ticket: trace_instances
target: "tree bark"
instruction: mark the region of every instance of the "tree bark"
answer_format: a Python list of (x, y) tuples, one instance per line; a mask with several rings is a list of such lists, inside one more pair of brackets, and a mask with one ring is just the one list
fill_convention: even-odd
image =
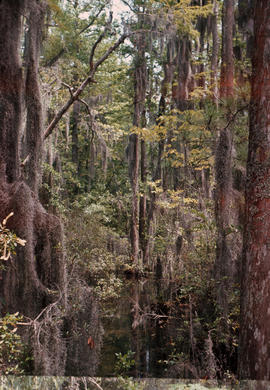
[(1, 167), (5, 166), (5, 168), (0, 170), (7, 178), (8, 182), (14, 181), (19, 175), (19, 134), (21, 126), (22, 110), (22, 96), (23, 86), (21, 62), (19, 55), (22, 24), (22, 12), (24, 8), (24, 1), (18, 2), (14, 0), (9, 1), (5, 0), (0, 2), (0, 46), (1, 50), (0, 63), (0, 158), (0, 163)]
[[(130, 232), (131, 238), (132, 256), (134, 263), (138, 265), (139, 259), (139, 184), (139, 176), (140, 154), (140, 144), (139, 135), (132, 133), (129, 138), (129, 174), (132, 191), (132, 201), (131, 224), (131, 230)], [(142, 115), (144, 111), (146, 88), (146, 73), (145, 50), (145, 40), (142, 33), (138, 33), (136, 37), (135, 46), (136, 46), (137, 54), (135, 61), (134, 84), (134, 110), (133, 125), (138, 128), (142, 126), (143, 122), (142, 119)]]
[(270, 159), (269, 155), (270, 145), (270, 68), (269, 64), (270, 54), (270, 3), (266, 0), (258, 0), (254, 2), (255, 18), (255, 40), (253, 56), (253, 69), (251, 85), (249, 144), (247, 167), (246, 200), (246, 219), (245, 223), (242, 274), (241, 317), (241, 326), (239, 364), (239, 372), (240, 378), (258, 380), (270, 380), (270, 352), (269, 348), (270, 332), (270, 264), (269, 260), (270, 256), (269, 236), (270, 224), (270, 195), (269, 190), (270, 176), (269, 165)]
[(254, 13), (254, 7), (255, 1), (247, 0), (238, 0), (238, 25), (241, 32), (244, 40), (246, 41), (246, 54), (248, 58), (252, 58), (252, 52), (254, 44), (253, 37), (254, 23), (253, 19)]
[[(176, 79), (172, 86), (172, 92), (173, 104), (176, 109), (180, 111), (184, 111), (191, 108), (191, 103), (188, 99), (191, 88), (192, 72), (190, 60), (191, 58), (191, 40), (187, 37), (178, 38), (176, 44), (177, 52), (175, 60), (176, 62)], [(173, 168), (173, 180), (174, 190), (178, 190), (179, 188), (183, 187), (183, 183), (187, 177), (187, 176), (189, 170), (186, 164), (186, 161), (184, 161), (184, 170), (180, 167)], [(174, 147), (178, 153), (182, 153), (184, 155), (187, 150), (187, 146), (184, 145), (184, 141), (177, 141), (174, 146)], [(170, 133), (168, 139), (168, 144), (174, 144), (170, 139), (174, 137)]]
[(146, 241), (146, 223), (147, 215), (146, 210), (147, 212), (146, 197), (146, 172), (147, 168), (146, 151), (146, 145), (144, 140), (142, 138), (141, 143), (141, 175), (142, 193), (140, 196), (140, 205), (139, 226), (139, 231), (140, 245), (144, 260), (144, 257), (147, 239)]
[(190, 89), (191, 71), (190, 59), (191, 51), (191, 43), (189, 39), (183, 36), (177, 43), (176, 71), (177, 71), (176, 83), (172, 86), (172, 95), (175, 107), (181, 111), (188, 110), (189, 106), (188, 98)]
[[(48, 317), (40, 332), (41, 337), (37, 339), (37, 333), (31, 334), (29, 330), (24, 333), (25, 339), (28, 337), (34, 356), (34, 373), (51, 375), (64, 374), (66, 348), (62, 340), (61, 327), (62, 323), (60, 311), (56, 301), (65, 309), (65, 288), (66, 284), (65, 261), (63, 247), (63, 235), (62, 226), (58, 218), (47, 213), (41, 205), (37, 197), (19, 175), (20, 171), (19, 158), (22, 109), (22, 94), (26, 94), (28, 115), (26, 123), (28, 127), (26, 131), (28, 146), (33, 152), (33, 160), (35, 165), (31, 168), (33, 172), (37, 168), (40, 133), (40, 109), (39, 92), (37, 78), (37, 56), (39, 44), (38, 37), (31, 35), (39, 30), (31, 24), (39, 21), (33, 15), (39, 15), (41, 3), (31, 0), (25, 1), (4, 0), (0, 1), (0, 222), (13, 210), (14, 216), (9, 219), (7, 227), (21, 238), (26, 240), (25, 247), (17, 248), (17, 253), (12, 260), (8, 260), (4, 271), (2, 271), (0, 289), (1, 315), (6, 312), (12, 313), (17, 311), (29, 318), (34, 319), (43, 311), (45, 319), (46, 309), (52, 304), (50, 314), (58, 316), (58, 320), (54, 322)], [(24, 90), (21, 64), (19, 54), (21, 49), (22, 17), (30, 11), (32, 15), (29, 15), (29, 45), (26, 82)], [(30, 179), (32, 189), (36, 188), (36, 170), (34, 179)], [(35, 325), (40, 323), (37, 319)], [(42, 30), (42, 25), (37, 26)]]
[(218, 68), (219, 46), (218, 27), (218, 4), (217, 0), (214, 0), (213, 7), (213, 15), (211, 15), (212, 40), (212, 46), (211, 67), (211, 84), (213, 96), (213, 100), (216, 106), (218, 105), (218, 86), (217, 82)]
[[(161, 117), (166, 114), (166, 99), (173, 80), (175, 65), (174, 63), (175, 47), (174, 39), (169, 39), (167, 45), (167, 53), (166, 60), (163, 65), (164, 73), (164, 77), (161, 84), (161, 94), (159, 102), (158, 113), (158, 124)], [(150, 254), (150, 247), (152, 224), (153, 220), (156, 209), (156, 204), (157, 196), (153, 191), (150, 196), (150, 203), (148, 211), (146, 228), (147, 228), (144, 251), (144, 263), (148, 262)], [(165, 137), (161, 134), (161, 138), (158, 143), (158, 151), (157, 162), (156, 167), (153, 173), (153, 181), (162, 180), (162, 157), (164, 152), (165, 144)]]
[[(232, 174), (232, 133), (231, 126), (227, 126), (221, 129), (217, 145), (215, 160), (216, 180), (215, 203), (215, 208), (217, 228), (217, 237), (215, 271), (215, 275), (218, 287), (217, 298), (220, 308), (226, 319), (228, 314), (228, 297), (232, 283), (233, 269), (230, 236), (228, 230), (231, 224)], [(224, 103), (226, 103), (227, 117), (228, 121), (230, 121), (233, 92), (234, 71), (233, 54), (233, 34), (234, 12), (234, 0), (225, 0), (223, 7), (223, 30), (221, 74), (220, 89), (220, 97), (224, 99)]]
[(75, 165), (77, 169), (77, 173), (78, 171), (79, 162), (78, 147), (78, 127), (80, 108), (80, 103), (76, 101), (73, 106), (73, 110), (70, 122), (71, 122), (71, 126), (72, 144), (72, 161)]
[(220, 97), (227, 99), (233, 97), (234, 71), (233, 43), (234, 12), (234, 0), (224, 0), (223, 7), (222, 30), (222, 62), (221, 66), (220, 87)]
[(26, 62), (26, 71), (25, 94), (26, 107), (27, 111), (25, 148), (26, 156), (29, 155), (29, 159), (26, 164), (25, 169), (26, 170), (27, 182), (32, 190), (37, 193), (39, 185), (39, 176), (42, 140), (42, 133), (43, 117), (38, 73), (40, 53), (40, 48), (42, 40), (42, 27), (44, 23), (44, 18), (46, 6), (45, 2), (37, 3), (33, 6), (30, 6), (29, 13), (29, 22), (28, 31), (26, 37), (26, 48), (25, 52)]

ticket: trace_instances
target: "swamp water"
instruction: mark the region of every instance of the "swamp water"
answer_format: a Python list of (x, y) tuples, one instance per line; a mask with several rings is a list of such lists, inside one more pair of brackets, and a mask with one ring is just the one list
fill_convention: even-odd
[(168, 311), (163, 302), (171, 300), (172, 289), (170, 285), (160, 294), (159, 281), (152, 277), (150, 278), (144, 278), (127, 280), (122, 294), (114, 308), (111, 314), (107, 316), (102, 320), (104, 329), (103, 346), (101, 353), (100, 363), (97, 375), (101, 377), (107, 377), (121, 375), (145, 378), (150, 377), (161, 378), (165, 376), (167, 368), (165, 362), (169, 355), (173, 350), (172, 341), (177, 328), (174, 319), (168, 320)]
[[(186, 379), (166, 378), (166, 366), (163, 361), (173, 348), (169, 341), (176, 336), (178, 318), (172, 318), (168, 322), (167, 309), (161, 302), (171, 299), (175, 291), (174, 285), (168, 285), (167, 289), (161, 289), (158, 281), (154, 277), (137, 280), (127, 280), (124, 291), (113, 310), (108, 313), (103, 322), (104, 330), (104, 339), (99, 370), (96, 377), (8, 376), (0, 376), (0, 390), (199, 390), (216, 389), (227, 390), (231, 389), (240, 390), (270, 390), (270, 382), (264, 381), (227, 381)], [(116, 354), (122, 353), (123, 357), (129, 351), (133, 351), (134, 367), (127, 364), (127, 372), (124, 377), (116, 374), (117, 358)], [(186, 370), (185, 375), (191, 374)]]

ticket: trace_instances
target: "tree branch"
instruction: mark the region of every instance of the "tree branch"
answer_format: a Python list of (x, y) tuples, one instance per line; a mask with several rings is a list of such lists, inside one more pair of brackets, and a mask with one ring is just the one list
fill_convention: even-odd
[(90, 71), (93, 65), (93, 60), (95, 52), (96, 49), (98, 45), (102, 40), (105, 36), (108, 30), (110, 29), (112, 20), (112, 12), (110, 12), (110, 15), (109, 20), (105, 27), (103, 32), (100, 35), (97, 40), (94, 44), (91, 51), (89, 59)]
[[(59, 122), (63, 115), (67, 112), (69, 108), (79, 97), (88, 84), (95, 83), (94, 77), (95, 73), (100, 65), (108, 58), (110, 54), (118, 48), (125, 40), (129, 35), (128, 33), (124, 33), (105, 53), (97, 62), (93, 64), (88, 77), (83, 81), (76, 91), (72, 94), (67, 102), (62, 107), (57, 113), (51, 122), (46, 129), (42, 139), (45, 140), (53, 131), (56, 126)], [(91, 54), (94, 53), (92, 48)]]
[(125, 40), (130, 34), (126, 33), (124, 33), (113, 46), (111, 46), (103, 56), (95, 63), (93, 67), (94, 71), (96, 71), (99, 66), (108, 58), (110, 54), (118, 48)]
[[(105, 6), (106, 5), (101, 5), (103, 6), (99, 9), (97, 13), (91, 20), (83, 29), (78, 32), (77, 36), (78, 36), (85, 32), (88, 28), (92, 26), (102, 11), (104, 10)], [(57, 54), (51, 59), (46, 62), (44, 66), (47, 67), (51, 67), (56, 62), (57, 62), (60, 57), (66, 52), (66, 48), (61, 48)]]
[(136, 7), (133, 8), (127, 1), (123, 0), (121, 1), (127, 6), (128, 6), (129, 9), (134, 13), (136, 13)]
[(61, 84), (67, 88), (68, 88), (71, 96), (73, 96), (73, 91), (72, 87), (71, 87), (67, 84), (63, 82)]
[(86, 101), (80, 98), (79, 97), (78, 101), (85, 105), (87, 109), (87, 111), (91, 119), (92, 119), (92, 116), (90, 108)]
[(232, 123), (233, 123), (238, 114), (243, 111), (249, 107), (249, 104), (246, 105), (242, 107), (241, 107), (233, 113), (232, 113), (230, 118), (225, 126), (222, 130), (225, 131), (231, 124)]
[(78, 35), (82, 34), (84, 32), (90, 27), (91, 27), (102, 11), (105, 7), (105, 4), (103, 5), (102, 6), (97, 13), (91, 20), (88, 25), (81, 30), (79, 31)]
[(90, 377), (87, 379), (96, 386), (99, 390), (103, 390), (103, 388), (98, 384), (94, 378)]
[(56, 63), (61, 56), (66, 52), (66, 49), (65, 48), (61, 48), (59, 51), (53, 58), (46, 62), (44, 66), (46, 67), (50, 67)]

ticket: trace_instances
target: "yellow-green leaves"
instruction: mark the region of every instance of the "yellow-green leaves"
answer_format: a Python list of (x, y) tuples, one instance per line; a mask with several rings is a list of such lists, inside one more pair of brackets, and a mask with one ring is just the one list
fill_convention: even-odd
[(59, 1), (57, 0), (48, 0), (48, 5), (52, 11), (53, 10), (55, 12), (60, 13), (61, 11), (61, 9), (59, 5)]
[(22, 367), (30, 357), (26, 356), (24, 351), (25, 347), (22, 342), (21, 337), (17, 333), (17, 328), (18, 324), (22, 319), (18, 312), (13, 314), (8, 314), (0, 319), (0, 375), (10, 375), (8, 374), (18, 375), (23, 374), (23, 370)]
[(180, 33), (184, 35), (189, 35), (194, 38), (197, 38), (199, 33), (195, 28), (194, 24), (198, 17), (207, 17), (212, 11), (212, 4), (210, 3), (204, 6), (192, 6), (190, 0), (178, 0), (180, 1), (172, 0), (157, 0), (152, 3), (158, 4), (161, 11), (172, 14), (174, 17), (174, 21)]
[(170, 165), (175, 168), (188, 166), (196, 170), (200, 170), (212, 166), (213, 162), (212, 149), (211, 151), (212, 141), (212, 134), (206, 126), (205, 112), (202, 110), (194, 110), (185, 111), (173, 110), (169, 113), (160, 117), (158, 124), (149, 128), (144, 128), (132, 127), (131, 132), (136, 134), (147, 142), (157, 142), (161, 140), (167, 140), (162, 158)]
[(0, 255), (1, 255), (0, 259), (6, 261), (9, 259), (12, 254), (15, 254), (15, 249), (18, 244), (22, 246), (24, 246), (26, 242), (26, 241), (21, 239), (9, 230), (6, 226), (8, 219), (14, 215), (13, 211), (3, 220), (2, 225), (0, 222)]

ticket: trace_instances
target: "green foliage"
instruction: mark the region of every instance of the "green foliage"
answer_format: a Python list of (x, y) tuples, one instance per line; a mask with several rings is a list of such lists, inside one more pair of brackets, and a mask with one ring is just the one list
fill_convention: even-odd
[(16, 253), (16, 248), (18, 244), (22, 246), (24, 246), (26, 242), (27, 241), (23, 240), (16, 236), (16, 234), (12, 233), (6, 226), (8, 219), (14, 215), (13, 211), (2, 221), (2, 225), (0, 222), (0, 253), (1, 255), (0, 260), (2, 260), (7, 261), (10, 257), (11, 255)]
[(123, 285), (122, 273), (125, 265), (128, 260), (128, 244), (125, 238), (120, 239), (119, 235), (103, 225), (102, 216), (98, 216), (104, 212), (99, 206), (92, 205), (91, 210), (82, 211), (78, 209), (69, 216), (66, 221), (67, 226), (68, 252), (71, 260), (73, 259), (70, 265), (72, 272), (76, 272), (77, 277), (87, 281), (93, 288), (93, 292), (98, 300), (104, 314), (114, 312), (116, 307), (115, 305), (122, 291)]
[[(97, 183), (96, 189), (94, 189), (88, 194), (76, 197), (73, 207), (78, 207), (82, 209), (86, 216), (92, 219), (98, 220), (102, 224), (121, 236), (125, 236), (127, 233), (130, 201), (125, 182), (121, 182), (121, 177), (117, 178), (112, 178), (118, 182), (116, 183), (111, 183), (110, 191), (103, 185)], [(118, 184), (122, 184), (115, 192), (114, 189)]]
[(87, 268), (89, 272), (91, 280), (91, 284), (95, 287), (94, 290), (98, 298), (103, 304), (107, 302), (111, 304), (113, 300), (115, 301), (120, 295), (123, 283), (122, 279), (117, 276), (117, 269), (119, 269), (123, 263), (123, 257), (114, 255), (105, 250), (101, 249), (94, 248), (89, 254), (89, 262)]
[[(163, 155), (164, 159), (175, 168), (187, 166), (196, 170), (200, 170), (211, 167), (213, 164), (213, 156), (211, 147), (213, 140), (213, 133), (211, 133), (207, 127), (208, 118), (206, 112), (203, 110), (194, 110), (196, 109), (183, 111), (173, 110), (170, 113), (159, 118), (159, 124), (153, 128), (153, 132), (156, 133), (163, 138), (166, 134), (170, 134), (170, 139), (166, 146), (166, 149)], [(179, 151), (179, 144), (183, 146)]]
[(176, 25), (177, 25), (180, 34), (184, 35), (188, 35), (193, 38), (197, 39), (199, 36), (199, 34), (195, 27), (196, 20), (200, 17), (206, 17), (212, 13), (212, 6), (211, 2), (203, 6), (191, 5), (190, 0), (182, 0), (178, 1), (172, 0), (156, 0), (152, 3), (158, 5), (162, 11), (173, 13)]
[(129, 372), (135, 365), (134, 355), (135, 353), (130, 350), (125, 354), (119, 353), (117, 353), (115, 354), (117, 359), (115, 366), (115, 373), (122, 376), (125, 375), (127, 375)]
[[(165, 364), (165, 365), (169, 367), (169, 366), (173, 366), (177, 364), (182, 363), (183, 359), (185, 359), (186, 358), (183, 352), (178, 353), (175, 349), (168, 355), (168, 358), (162, 361), (159, 361), (159, 363)], [(164, 370), (167, 371), (167, 370), (168, 369)]]
[(51, 165), (47, 163), (43, 163), (43, 180), (42, 187), (40, 191), (43, 199), (43, 203), (49, 208), (53, 208), (54, 211), (63, 215), (66, 210), (63, 200), (63, 191), (62, 187), (63, 179), (62, 175), (54, 169)]
[(0, 371), (1, 375), (6, 375), (13, 374), (19, 375), (23, 374), (25, 368), (29, 363), (31, 357), (26, 355), (26, 348), (22, 341), (20, 336), (17, 332), (18, 328), (17, 329), (18, 324), (22, 319), (18, 312), (13, 314), (8, 314), (0, 319)]

